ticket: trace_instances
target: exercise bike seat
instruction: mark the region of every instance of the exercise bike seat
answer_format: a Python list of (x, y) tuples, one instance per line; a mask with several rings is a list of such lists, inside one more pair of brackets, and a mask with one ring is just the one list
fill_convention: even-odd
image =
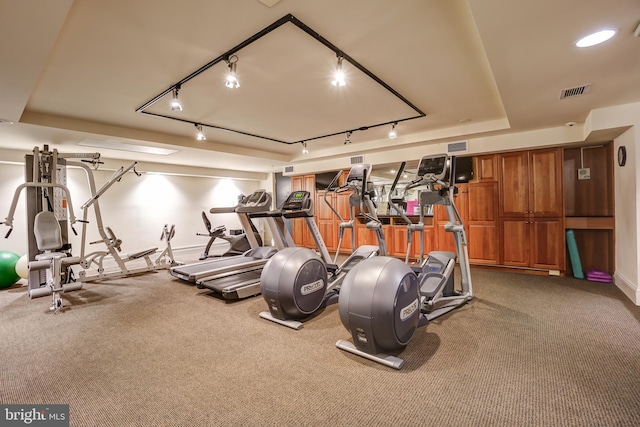
[(220, 233), (221, 234), (225, 232), (226, 231), (226, 227), (223, 225), (219, 226), (216, 226), (212, 231), (211, 229), (210, 234), (216, 234)]

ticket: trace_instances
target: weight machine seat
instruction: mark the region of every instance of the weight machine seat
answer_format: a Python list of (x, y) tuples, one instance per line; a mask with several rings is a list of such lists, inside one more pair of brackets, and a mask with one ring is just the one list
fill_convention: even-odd
[(127, 254), (127, 258), (130, 259), (135, 259), (143, 257), (154, 253), (157, 252), (158, 248), (156, 247), (145, 250), (133, 253)]
[[(35, 216), (34, 223), (34, 232), (37, 248), (42, 251), (50, 251), (61, 248), (63, 244), (61, 229), (60, 225), (54, 213), (49, 211), (42, 211)], [(46, 255), (52, 255), (55, 253), (51, 252)], [(65, 254), (60, 252), (61, 256), (65, 256)], [(48, 257), (53, 259), (53, 256)]]

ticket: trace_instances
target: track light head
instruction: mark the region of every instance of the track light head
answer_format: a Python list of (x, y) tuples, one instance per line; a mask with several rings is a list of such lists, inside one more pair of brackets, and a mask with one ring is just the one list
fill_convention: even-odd
[(206, 137), (202, 129), (202, 125), (198, 124), (195, 125), (197, 132), (196, 138), (198, 141), (202, 141), (206, 140)]
[(336, 66), (336, 70), (334, 74), (334, 78), (332, 81), (332, 85), (339, 87), (345, 86), (346, 85), (344, 72), (343, 73), (342, 67), (343, 57), (339, 55)]
[(351, 142), (350, 137), (352, 134), (352, 133), (350, 130), (348, 133), (347, 131), (346, 137), (344, 142), (345, 146), (346, 144), (350, 144)]
[(179, 89), (180, 89), (180, 85), (176, 85), (173, 90), (173, 96), (172, 100), (170, 104), (172, 112), (173, 111), (182, 111), (183, 109), (182, 105), (178, 97)]
[(304, 140), (302, 143), (303, 146), (302, 153), (306, 155), (307, 154), (309, 153), (307, 146), (307, 144)]
[(225, 86), (232, 89), (237, 88), (240, 86), (237, 76), (237, 70), (236, 72), (237, 66), (238, 58), (235, 54), (226, 61), (229, 68), (228, 74), (227, 74)]
[(388, 137), (391, 139), (393, 139), (397, 137), (396, 130), (395, 132), (395, 127), (397, 123), (393, 123), (390, 131), (389, 132)]

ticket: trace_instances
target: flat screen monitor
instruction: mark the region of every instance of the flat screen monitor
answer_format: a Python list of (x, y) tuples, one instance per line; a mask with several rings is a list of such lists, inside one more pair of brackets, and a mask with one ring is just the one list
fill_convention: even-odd
[(473, 164), (472, 157), (456, 157), (455, 162), (455, 183), (467, 183), (474, 178)]
[(332, 190), (338, 187), (337, 180), (329, 189), (328, 187), (331, 182), (335, 177), (338, 171), (334, 171), (319, 173), (315, 175), (315, 190)]

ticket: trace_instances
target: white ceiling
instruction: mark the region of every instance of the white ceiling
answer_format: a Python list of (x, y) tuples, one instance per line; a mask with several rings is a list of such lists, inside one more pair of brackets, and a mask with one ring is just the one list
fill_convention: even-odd
[[(85, 138), (178, 149), (176, 155), (160, 156), (101, 149), (103, 156), (222, 169), (266, 172), (303, 159), (345, 157), (370, 149), (381, 151), (424, 141), (459, 140), (478, 136), (557, 127), (571, 121), (581, 123), (592, 109), (640, 101), (640, 39), (633, 34), (640, 21), (639, 0), (542, 0), (525, 2), (509, 0), (271, 0), (183, 0), (179, 2), (148, 0), (0, 0), (0, 56), (0, 118), (15, 121), (14, 125), (0, 124), (0, 147), (30, 151), (35, 145), (53, 144), (62, 151), (91, 151), (75, 145)], [(222, 85), (226, 66), (223, 61), (182, 86), (183, 113), (171, 113), (166, 96), (151, 107), (149, 111), (290, 142), (309, 139), (310, 157), (302, 158), (300, 144), (286, 144), (206, 127), (207, 141), (195, 141), (194, 125), (135, 113), (136, 108), (287, 14), (293, 15), (398, 92), (427, 116), (397, 124), (398, 139), (387, 140), (388, 125), (352, 133), (351, 144), (344, 145), (345, 134), (314, 140), (315, 136), (411, 117), (416, 111), (346, 62), (348, 85), (341, 89), (329, 85), (336, 54), (289, 23), (237, 51), (241, 87), (232, 91)], [(602, 45), (580, 50), (573, 45), (579, 37), (602, 27), (618, 27), (618, 35)], [(590, 83), (586, 95), (560, 100), (561, 90)]]

